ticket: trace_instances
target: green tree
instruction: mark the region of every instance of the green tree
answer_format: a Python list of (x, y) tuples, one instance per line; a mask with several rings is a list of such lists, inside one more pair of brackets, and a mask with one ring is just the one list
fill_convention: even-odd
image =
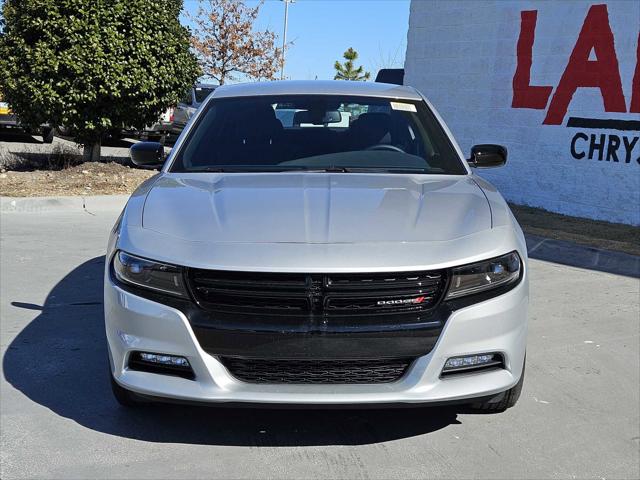
[(0, 27), (0, 92), (25, 124), (36, 127), (45, 122), (58, 126), (63, 125), (76, 133), (76, 141), (84, 146), (84, 159), (99, 161), (101, 140), (107, 131), (124, 127), (142, 128), (155, 121), (164, 109), (178, 102), (183, 93), (194, 83), (200, 73), (196, 57), (190, 50), (190, 32), (178, 22), (183, 0), (5, 0), (2, 6), (3, 23)]
[(364, 67), (360, 66), (356, 68), (353, 64), (358, 57), (358, 53), (353, 48), (349, 48), (343, 55), (345, 62), (336, 61), (334, 65), (336, 72), (334, 79), (336, 80), (365, 81), (370, 78), (370, 72), (364, 72)]

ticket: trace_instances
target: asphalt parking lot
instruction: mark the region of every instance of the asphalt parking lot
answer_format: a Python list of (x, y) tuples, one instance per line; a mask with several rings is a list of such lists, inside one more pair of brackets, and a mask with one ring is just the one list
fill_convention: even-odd
[[(119, 212), (115, 209), (4, 213), (0, 217), (1, 249), (1, 446), (2, 478), (548, 478), (636, 478), (640, 477), (639, 326), (640, 281), (612, 263), (591, 262), (608, 268), (579, 268), (539, 259), (553, 255), (560, 261), (581, 257), (567, 245), (532, 242), (531, 305), (527, 374), (523, 394), (518, 405), (505, 413), (490, 415), (472, 414), (461, 408), (435, 408), (331, 411), (222, 409), (194, 407), (160, 406), (129, 412), (113, 401), (109, 387), (102, 310), (102, 267), (107, 235)], [(600, 251), (590, 253), (604, 259)]]

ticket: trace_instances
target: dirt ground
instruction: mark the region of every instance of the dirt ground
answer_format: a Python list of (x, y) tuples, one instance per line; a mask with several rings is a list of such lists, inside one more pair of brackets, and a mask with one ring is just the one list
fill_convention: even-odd
[(86, 195), (129, 194), (143, 181), (155, 174), (156, 170), (144, 170), (133, 168), (113, 162), (105, 163), (89, 162), (61, 170), (8, 171), (0, 173), (0, 196), (19, 197)]
[[(18, 197), (85, 195), (129, 194), (143, 181), (156, 173), (156, 170), (144, 170), (133, 168), (114, 162), (107, 163), (86, 163), (61, 170), (0, 171), (0, 196)], [(525, 232), (550, 238), (565, 240), (594, 247), (640, 255), (640, 228), (555, 214), (541, 209), (517, 205), (511, 205), (512, 210)]]
[(640, 255), (640, 227), (612, 223), (562, 215), (531, 207), (511, 204), (511, 208), (515, 216), (525, 232), (549, 238), (563, 240), (604, 249), (619, 251), (635, 255)]

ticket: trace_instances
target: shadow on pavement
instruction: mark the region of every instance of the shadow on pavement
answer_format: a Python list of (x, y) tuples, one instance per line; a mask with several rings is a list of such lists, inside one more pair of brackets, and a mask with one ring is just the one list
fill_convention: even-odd
[(26, 133), (20, 130), (0, 130), (0, 142), (24, 143), (35, 144), (43, 144), (42, 140), (39, 140), (33, 136)]
[(599, 271), (636, 278), (640, 278), (640, 257), (626, 253), (599, 249), (562, 240), (550, 239), (527, 233), (526, 238), (529, 258), (586, 269)]
[(219, 445), (264, 446), (352, 445), (368, 444), (426, 434), (459, 423), (456, 410), (441, 408), (419, 408), (376, 410), (288, 410), (217, 408), (165, 405), (154, 405), (132, 410), (123, 409), (114, 401), (110, 390), (106, 342), (104, 331), (102, 297), (104, 257), (97, 257), (80, 265), (59, 281), (49, 294), (43, 306), (13, 301), (14, 307), (41, 311), (39, 315), (22, 330), (10, 344), (3, 359), (4, 375), (8, 382), (33, 401), (88, 428), (113, 435), (155, 442)]
[(130, 148), (135, 142), (134, 140), (127, 138), (107, 138), (103, 140), (102, 145), (104, 147), (126, 148)]

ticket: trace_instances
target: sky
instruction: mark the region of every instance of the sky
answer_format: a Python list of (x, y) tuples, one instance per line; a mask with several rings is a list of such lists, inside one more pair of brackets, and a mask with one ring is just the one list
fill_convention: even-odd
[[(366, 71), (370, 71), (373, 80), (379, 68), (401, 68), (404, 64), (407, 36), (410, 0), (296, 0), (289, 7), (289, 15), (287, 41), (294, 42), (287, 50), (285, 72), (285, 78), (298, 80), (315, 79), (332, 79), (335, 72), (333, 66), (336, 60), (342, 60), (342, 53), (352, 46), (360, 55), (356, 65), (363, 65)], [(278, 34), (278, 45), (281, 46), (284, 21), (284, 3), (279, 0), (266, 0), (260, 11), (257, 28), (268, 28)], [(185, 0), (185, 9), (194, 15), (198, 11), (198, 0)], [(246, 0), (246, 5), (253, 6), (258, 2), (251, 0)]]

